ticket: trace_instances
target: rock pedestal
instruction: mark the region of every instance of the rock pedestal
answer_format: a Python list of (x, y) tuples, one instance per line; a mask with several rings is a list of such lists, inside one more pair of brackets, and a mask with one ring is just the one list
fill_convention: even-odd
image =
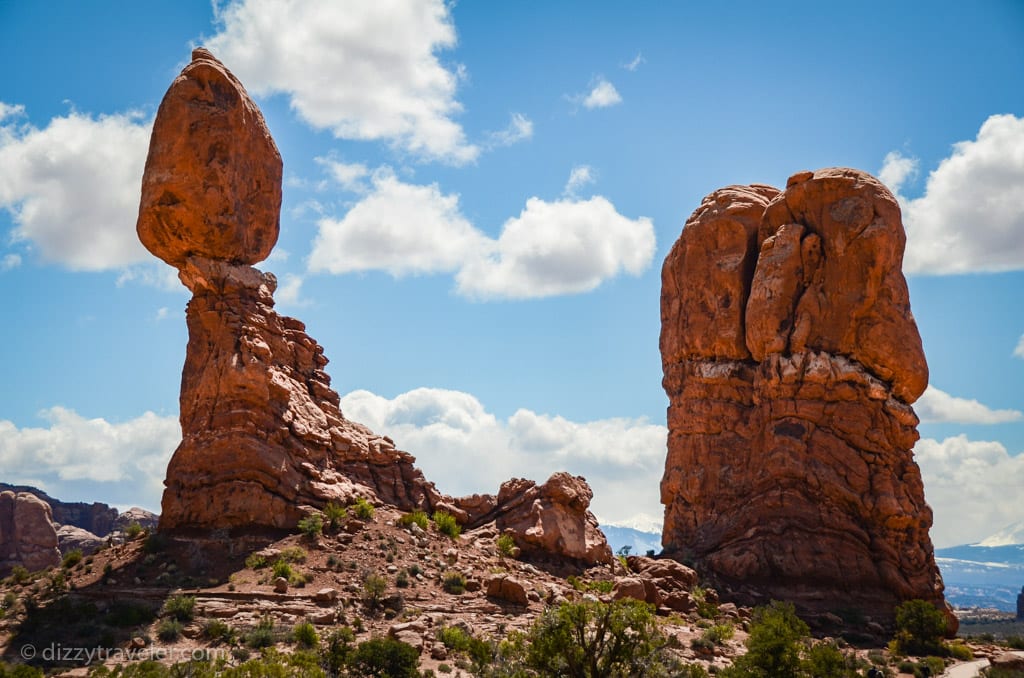
[(852, 612), (891, 624), (897, 603), (919, 597), (947, 610), (928, 532), (933, 518), (911, 450), (918, 437), (912, 404), (927, 386), (927, 368), (901, 268), (905, 239), (898, 204), (882, 183), (857, 170), (834, 168), (793, 175), (784, 191), (761, 185), (727, 187), (708, 196), (686, 224), (663, 267), (661, 348), (668, 409), (668, 455), (660, 492), (666, 512), (662, 542), (668, 554), (693, 563), (729, 597), (744, 604), (764, 603), (774, 598), (792, 601), (806, 614)]

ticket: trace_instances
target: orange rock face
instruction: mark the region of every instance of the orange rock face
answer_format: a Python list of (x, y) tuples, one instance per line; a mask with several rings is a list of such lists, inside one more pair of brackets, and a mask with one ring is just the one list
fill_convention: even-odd
[(661, 344), (665, 390), (670, 399), (668, 455), (661, 490), (666, 510), (663, 541), (667, 553), (690, 560), (738, 603), (760, 603), (775, 598), (792, 601), (809, 614), (854, 610), (882, 623), (891, 623), (898, 602), (921, 597), (945, 609), (942, 584), (928, 534), (933, 515), (924, 500), (920, 471), (912, 456), (918, 420), (911, 406), (927, 385), (927, 368), (901, 268), (905, 240), (898, 205), (885, 187), (864, 172), (834, 168), (794, 175), (782, 193), (764, 186), (722, 188), (707, 198), (687, 223), (663, 267)]
[(282, 160), (261, 113), (238, 80), (206, 49), (193, 50), (192, 61), (172, 84), (158, 109), (144, 173), (137, 233), (149, 252), (179, 268), (190, 255), (248, 264), (258, 263), (267, 257), (278, 239), (281, 198)]

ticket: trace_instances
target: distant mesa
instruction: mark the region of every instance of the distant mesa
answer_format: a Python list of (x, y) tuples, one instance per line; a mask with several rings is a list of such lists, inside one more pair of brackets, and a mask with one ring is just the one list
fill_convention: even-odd
[[(170, 87), (158, 111), (145, 170), (137, 231), (148, 250), (178, 269), (180, 281), (194, 293), (185, 311), (189, 334), (180, 397), (182, 440), (168, 465), (159, 529), (179, 532), (230, 529), (293, 529), (303, 517), (331, 502), (346, 504), (360, 497), (406, 510), (448, 511), (467, 527), (506, 521), (520, 548), (583, 562), (609, 562), (612, 555), (589, 509), (590, 489), (582, 478), (555, 476), (542, 486), (526, 480), (503, 485), (497, 497), (487, 495), (456, 499), (442, 495), (392, 440), (344, 417), (327, 371), (323, 348), (306, 333), (304, 323), (273, 311), (276, 278), (249, 265), (267, 257), (278, 237), (282, 161), (261, 114), (238, 80), (206, 49), (196, 49), (192, 61)], [(514, 489), (530, 501), (510, 496)]]
[(881, 183), (866, 173), (841, 167), (794, 174), (783, 191), (765, 185), (729, 186), (708, 195), (687, 222), (663, 265), (661, 297), (663, 384), (668, 397), (668, 454), (660, 494), (666, 509), (662, 542), (668, 554), (691, 563), (716, 582), (725, 597), (750, 605), (776, 598), (792, 601), (806, 614), (822, 620), (844, 609), (889, 625), (898, 602), (921, 597), (948, 611), (928, 532), (933, 514), (925, 502), (920, 471), (912, 456), (918, 421), (911, 406), (928, 384), (927, 366), (901, 268), (905, 241), (898, 203)]

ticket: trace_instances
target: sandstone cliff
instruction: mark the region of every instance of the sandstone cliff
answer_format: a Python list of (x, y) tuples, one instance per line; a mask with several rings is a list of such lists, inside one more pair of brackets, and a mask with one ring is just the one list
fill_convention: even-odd
[(61, 563), (56, 527), (54, 527), (50, 506), (31, 493), (0, 492), (0, 577), (5, 576), (14, 566), (21, 566), (32, 572), (43, 570)]
[(920, 472), (911, 451), (918, 437), (912, 404), (927, 386), (927, 368), (901, 268), (905, 237), (896, 200), (881, 183), (860, 171), (834, 168), (793, 175), (783, 192), (763, 185), (726, 187), (708, 196), (688, 221), (663, 266), (661, 347), (665, 389), (670, 400), (668, 454), (661, 490), (666, 509), (663, 540), (667, 554), (692, 561), (739, 602), (758, 603), (773, 598), (791, 600), (807, 613), (853, 611), (887, 623), (899, 601), (921, 597), (945, 609), (943, 587), (928, 534), (933, 515), (925, 502)]

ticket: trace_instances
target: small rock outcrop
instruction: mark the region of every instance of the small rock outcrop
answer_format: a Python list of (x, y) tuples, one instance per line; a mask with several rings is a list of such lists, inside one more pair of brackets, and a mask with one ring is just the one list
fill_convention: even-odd
[(527, 479), (512, 479), (502, 484), (497, 495), (475, 495), (454, 500), (456, 512), (470, 530), (493, 521), (499, 532), (509, 532), (525, 557), (547, 554), (588, 565), (612, 562), (613, 556), (604, 534), (600, 531), (596, 517), (588, 510), (593, 493), (584, 478), (563, 472), (554, 473), (543, 485)]
[(62, 525), (56, 530), (59, 552), (64, 555), (74, 550), (80, 550), (85, 555), (90, 555), (99, 549), (105, 543), (104, 539), (86, 530), (72, 525)]
[(0, 492), (0, 576), (6, 576), (15, 566), (21, 566), (32, 572), (43, 570), (58, 565), (61, 561), (56, 528), (53, 523), (50, 506), (31, 493)]
[(661, 349), (668, 409), (668, 455), (660, 492), (666, 508), (663, 539), (666, 554), (689, 559), (727, 595), (744, 604), (784, 598), (811, 615), (849, 608), (890, 624), (898, 602), (919, 597), (947, 610), (929, 536), (933, 513), (925, 502), (920, 471), (912, 456), (918, 421), (911, 406), (927, 386), (928, 372), (901, 267), (905, 241), (898, 203), (881, 183), (861, 171), (833, 168), (793, 175), (784, 191), (762, 185), (724, 187), (708, 196), (690, 218), (663, 265)]
[(159, 520), (159, 516), (147, 510), (137, 507), (132, 507), (127, 510), (119, 514), (114, 522), (114, 529), (123, 531), (131, 525), (136, 524), (145, 529), (149, 529), (157, 527)]
[(331, 500), (345, 502), (362, 495), (405, 508), (429, 508), (441, 497), (413, 465), (413, 457), (395, 449), (393, 443), (342, 416), (338, 394), (331, 389), (322, 347), (306, 334), (303, 323), (273, 311), (276, 278), (249, 266), (268, 256), (278, 237), (282, 161), (260, 111), (235, 77), (208, 50), (195, 49), (192, 61), (168, 89), (157, 114), (144, 173), (137, 233), (148, 250), (179, 270), (179, 278), (193, 294), (186, 311), (189, 334), (180, 400), (180, 417), (183, 439), (169, 463), (159, 528), (293, 527), (308, 511)]

